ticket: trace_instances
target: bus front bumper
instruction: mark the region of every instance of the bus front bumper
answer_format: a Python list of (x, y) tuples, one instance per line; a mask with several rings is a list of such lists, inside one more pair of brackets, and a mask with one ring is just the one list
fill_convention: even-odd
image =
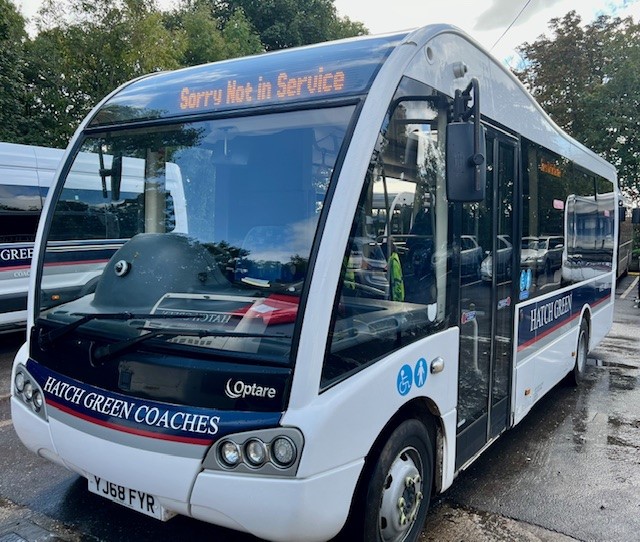
[(356, 462), (328, 472), (305, 479), (269, 478), (204, 471), (197, 477), (191, 497), (191, 515), (195, 518), (231, 528), (248, 532), (265, 539), (285, 542), (316, 541), (326, 541), (336, 536), (346, 521), (355, 488), (363, 466), (363, 462)]
[(319, 542), (331, 539), (340, 531), (348, 516), (352, 497), (365, 460), (358, 461), (303, 479), (230, 473), (202, 469), (201, 459), (173, 457), (135, 448), (84, 433), (50, 418), (46, 421), (37, 415), (19, 398), (12, 396), (11, 401), (12, 416), (16, 432), (26, 446), (39, 455), (89, 479), (93, 474), (126, 486), (131, 486), (154, 495), (167, 510), (225, 527), (250, 533), (263, 539), (286, 542)]

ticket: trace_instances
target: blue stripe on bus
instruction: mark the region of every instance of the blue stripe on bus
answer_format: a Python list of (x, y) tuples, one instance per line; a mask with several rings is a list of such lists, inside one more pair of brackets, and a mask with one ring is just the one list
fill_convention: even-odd
[[(94, 241), (62, 242), (49, 243), (46, 257), (45, 265), (52, 265), (70, 263), (80, 263), (108, 261), (117, 249), (121, 247), (124, 241), (114, 240), (92, 240)], [(0, 272), (30, 268), (33, 254), (34, 243), (21, 243), (19, 244), (6, 244), (0, 245)]]
[(611, 298), (611, 284), (610, 279), (602, 279), (561, 292), (554, 296), (538, 299), (526, 305), (520, 305), (519, 310), (518, 335), (518, 352), (530, 347), (542, 339), (551, 335), (571, 324), (582, 312), (583, 306), (588, 305), (593, 308)]
[(4, 244), (0, 245), (0, 271), (5, 271), (30, 267), (33, 251), (33, 243), (13, 243), (9, 244)]
[(29, 358), (27, 365), (27, 369), (43, 391), (49, 415), (55, 416), (51, 407), (80, 419), (108, 428), (130, 434), (167, 441), (208, 446), (223, 436), (235, 432), (277, 427), (282, 416), (282, 412), (259, 412), (227, 411), (154, 401), (113, 392), (80, 382), (49, 369)]

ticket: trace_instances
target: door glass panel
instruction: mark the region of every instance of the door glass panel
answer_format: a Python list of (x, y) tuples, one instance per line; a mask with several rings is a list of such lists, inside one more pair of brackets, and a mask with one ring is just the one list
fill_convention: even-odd
[(487, 142), (487, 155), (486, 200), (481, 203), (464, 204), (460, 242), (460, 265), (461, 297), (458, 425), (458, 467), (474, 454), (489, 440), (507, 427), (513, 338), (513, 280), (514, 260), (517, 250), (513, 243), (516, 160), (516, 148), (514, 143), (501, 137), (490, 137)]
[[(483, 203), (468, 203), (463, 205), (463, 219), (460, 256), (461, 268), (461, 295), (460, 346), (458, 424), (458, 431), (461, 431), (487, 414), (488, 403), (491, 348), (491, 315), (492, 281), (494, 266), (493, 204), (492, 199), (494, 179), (493, 154), (493, 140), (489, 139), (487, 143), (488, 166), (486, 180), (486, 191), (487, 197)], [(473, 254), (464, 248), (473, 242), (479, 248)], [(474, 258), (473, 269), (470, 262)]]
[[(508, 397), (510, 368), (512, 356), (513, 314), (514, 301), (512, 297), (513, 279), (513, 246), (505, 254), (505, 260), (503, 264), (505, 272), (499, 275), (496, 284), (496, 311), (494, 341), (494, 352), (491, 405), (495, 406)], [(514, 220), (515, 151), (515, 146), (500, 141), (498, 148), (498, 157), (497, 172), (498, 178), (497, 191), (497, 239), (506, 241), (512, 239)], [(506, 407), (506, 403), (502, 411), (496, 412), (492, 424), (492, 432), (502, 430), (506, 425)]]

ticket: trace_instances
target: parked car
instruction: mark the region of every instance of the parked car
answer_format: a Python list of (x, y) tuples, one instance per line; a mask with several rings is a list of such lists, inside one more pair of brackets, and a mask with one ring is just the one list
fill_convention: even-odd
[(560, 268), (562, 264), (562, 256), (564, 244), (564, 238), (561, 236), (551, 236), (535, 237), (531, 236), (522, 238), (521, 251), (521, 266), (531, 268), (534, 272), (539, 273), (551, 274), (555, 270)]
[(462, 279), (478, 279), (481, 275), (481, 265), (483, 258), (482, 246), (480, 247), (475, 237), (471, 235), (461, 235), (461, 250), (460, 254), (461, 270)]
[[(509, 236), (505, 235), (499, 235), (496, 241), (497, 253), (497, 280), (501, 280), (512, 277), (512, 268), (513, 246)], [(493, 275), (493, 254), (487, 250), (485, 259), (481, 262), (481, 276), (482, 280), (491, 282)]]

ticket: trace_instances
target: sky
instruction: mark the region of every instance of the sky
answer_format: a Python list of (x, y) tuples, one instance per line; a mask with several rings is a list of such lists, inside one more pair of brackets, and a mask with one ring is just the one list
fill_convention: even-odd
[[(434, 23), (445, 23), (452, 24), (467, 32), (506, 64), (517, 65), (519, 59), (515, 48), (522, 43), (535, 41), (537, 37), (548, 31), (548, 21), (555, 17), (562, 17), (571, 10), (575, 10), (586, 24), (601, 14), (620, 16), (632, 16), (636, 21), (640, 21), (640, 0), (333, 0), (339, 15), (363, 22), (372, 34), (377, 34), (414, 28)], [(33, 18), (43, 0), (13, 0), (27, 18)], [(176, 4), (175, 0), (156, 0), (161, 8), (170, 9)]]
[(533, 42), (541, 35), (548, 32), (548, 22), (553, 18), (562, 16), (574, 9), (586, 24), (601, 14), (625, 17), (632, 16), (636, 22), (640, 20), (640, 0), (608, 0), (391, 0), (334, 0), (339, 14), (364, 23), (372, 34), (418, 27), (435, 23), (445, 23), (455, 25), (469, 34), (507, 64), (516, 65), (519, 59), (515, 48), (525, 42)]

